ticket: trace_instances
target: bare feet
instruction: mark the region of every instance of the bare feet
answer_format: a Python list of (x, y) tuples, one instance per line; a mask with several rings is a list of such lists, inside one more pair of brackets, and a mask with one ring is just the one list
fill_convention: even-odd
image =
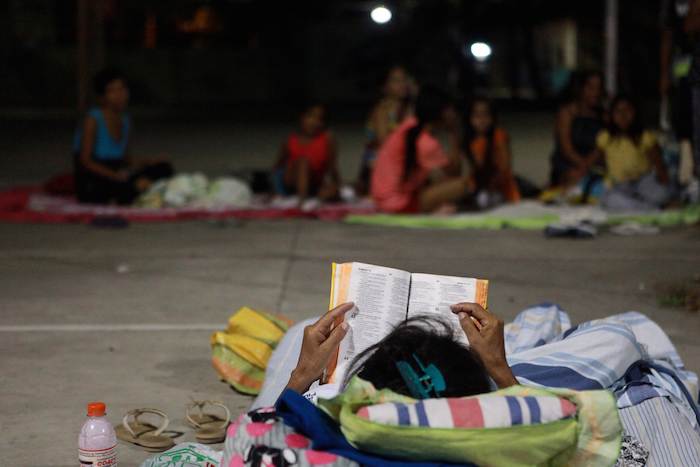
[(457, 211), (457, 205), (452, 203), (446, 203), (444, 204), (443, 204), (434, 211), (433, 210), (433, 215), (438, 216), (449, 216), (455, 214)]
[(138, 191), (142, 193), (146, 191), (151, 186), (151, 182), (148, 178), (142, 177), (137, 178), (134, 183), (137, 190)]

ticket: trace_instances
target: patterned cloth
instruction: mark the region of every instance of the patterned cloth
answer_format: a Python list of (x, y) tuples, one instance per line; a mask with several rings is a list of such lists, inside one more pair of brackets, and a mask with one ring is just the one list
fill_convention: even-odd
[(644, 401), (639, 404), (619, 410), (620, 417), (625, 433), (639, 440), (649, 451), (647, 466), (655, 467), (700, 466), (700, 434), (694, 430), (688, 420), (680, 414), (675, 404), (667, 398), (661, 397), (655, 397)]
[(282, 423), (274, 408), (266, 408), (252, 411), (239, 417), (237, 421), (229, 426), (225, 443), (224, 459), (221, 465), (226, 467), (259, 466), (265, 466), (284, 467), (293, 465), (301, 467), (319, 465), (348, 466), (357, 466), (358, 464), (331, 453), (311, 450), (311, 441), (306, 437), (296, 432), (291, 428)]
[(303, 467), (321, 465), (332, 467), (358, 466), (383, 467), (438, 467), (446, 464), (426, 463), (387, 459), (368, 453), (361, 452), (349, 444), (340, 431), (337, 425), (302, 396), (286, 389), (278, 402), (277, 408), (267, 408), (257, 409), (243, 415), (228, 428), (221, 467), (264, 466), (284, 467), (289, 466)]
[(165, 452), (157, 454), (143, 462), (139, 467), (218, 467), (221, 462), (223, 453), (220, 451), (215, 451), (209, 446), (197, 443), (186, 442), (180, 443)]
[(620, 455), (614, 467), (642, 467), (646, 466), (649, 455), (649, 450), (637, 439), (628, 435), (623, 435)]
[(576, 413), (576, 406), (565, 398), (542, 396), (505, 396), (487, 394), (472, 397), (460, 398), (428, 399), (412, 403), (389, 403), (367, 406), (360, 409), (356, 415), (372, 422), (398, 426), (415, 426), (437, 428), (502, 428), (519, 425), (529, 425), (552, 422), (570, 417)]
[(693, 428), (698, 429), (697, 405), (698, 379), (696, 374), (687, 370), (671, 341), (659, 326), (641, 313), (629, 312), (572, 326), (568, 315), (556, 305), (544, 304), (523, 311), (505, 327), (505, 341), (508, 361), (520, 384), (539, 387), (563, 387), (580, 390), (609, 388), (616, 394), (618, 409), (633, 406), (651, 398), (667, 397), (687, 419)]

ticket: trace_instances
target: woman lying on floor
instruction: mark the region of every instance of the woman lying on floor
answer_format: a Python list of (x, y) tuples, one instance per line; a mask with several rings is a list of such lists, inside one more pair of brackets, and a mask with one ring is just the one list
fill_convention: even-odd
[[(640, 313), (630, 312), (572, 327), (568, 315), (554, 305), (546, 304), (523, 311), (505, 328), (500, 318), (476, 305), (463, 303), (452, 307), (470, 343), (468, 348), (457, 342), (449, 325), (425, 317), (406, 321), (380, 342), (364, 352), (350, 365), (346, 381), (355, 374), (380, 389), (386, 389), (420, 400), (397, 368), (396, 362), (418, 360), (438, 367), (446, 385), (438, 397), (464, 397), (518, 384), (534, 387), (562, 387), (581, 391), (606, 389), (614, 394), (624, 435), (622, 457), (636, 457), (640, 463), (621, 463), (617, 465), (700, 465), (700, 439), (697, 416), (697, 376), (686, 370), (666, 334), (653, 322)], [(314, 437), (302, 429), (303, 436), (289, 426), (288, 415), (281, 414), (287, 425), (275, 423), (280, 415), (269, 408), (279, 396), (278, 407), (285, 407), (319, 378), (349, 330), (346, 326), (333, 327), (332, 323), (354, 307), (351, 303), (337, 307), (317, 321), (307, 320), (291, 328), (276, 349), (269, 362), (264, 386), (250, 413), (229, 428), (222, 465), (259, 458), (280, 460), (273, 465), (291, 465), (291, 458), (299, 465), (313, 465), (316, 460), (335, 465), (358, 465), (352, 459), (338, 454), (327, 433)], [(320, 397), (332, 397), (340, 389), (322, 385), (311, 391)], [(321, 419), (312, 422), (292, 419), (292, 426), (306, 425), (311, 432)], [(360, 463), (372, 465), (373, 459), (363, 457)]]
[(97, 74), (94, 81), (94, 89), (99, 101), (99, 105), (89, 110), (82, 125), (76, 132), (74, 142), (74, 168), (77, 197), (80, 202), (104, 204), (130, 204), (156, 180), (172, 176), (173, 169), (169, 162), (162, 160), (136, 162), (130, 157), (129, 149), (131, 134), (131, 121), (127, 111), (129, 91), (126, 79), (123, 74), (115, 70), (105, 70)]

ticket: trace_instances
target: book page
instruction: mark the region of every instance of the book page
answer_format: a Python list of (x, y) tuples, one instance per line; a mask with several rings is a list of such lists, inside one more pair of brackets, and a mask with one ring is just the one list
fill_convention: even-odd
[(423, 315), (438, 315), (445, 320), (451, 323), (455, 332), (455, 337), (464, 344), (469, 344), (459, 323), (459, 319), (450, 309), (451, 305), (462, 302), (471, 302), (478, 303), (485, 308), (487, 304), (487, 295), (488, 281), (476, 279), (424, 274), (412, 274), (411, 278), (410, 297), (408, 307), (408, 317)]
[(410, 273), (396, 269), (360, 263), (346, 263), (334, 265), (334, 269), (330, 308), (351, 301), (355, 303), (355, 308), (346, 313), (345, 320), (349, 326), (349, 331), (341, 343), (336, 364), (329, 367), (327, 378), (329, 382), (341, 381), (345, 370), (354, 357), (389, 334), (394, 327), (406, 319), (409, 290), (411, 278)]

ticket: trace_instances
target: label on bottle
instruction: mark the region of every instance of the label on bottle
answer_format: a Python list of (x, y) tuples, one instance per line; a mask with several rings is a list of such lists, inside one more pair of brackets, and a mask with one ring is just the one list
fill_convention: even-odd
[(80, 467), (117, 467), (116, 445), (110, 448), (97, 450), (79, 449), (79, 457)]

